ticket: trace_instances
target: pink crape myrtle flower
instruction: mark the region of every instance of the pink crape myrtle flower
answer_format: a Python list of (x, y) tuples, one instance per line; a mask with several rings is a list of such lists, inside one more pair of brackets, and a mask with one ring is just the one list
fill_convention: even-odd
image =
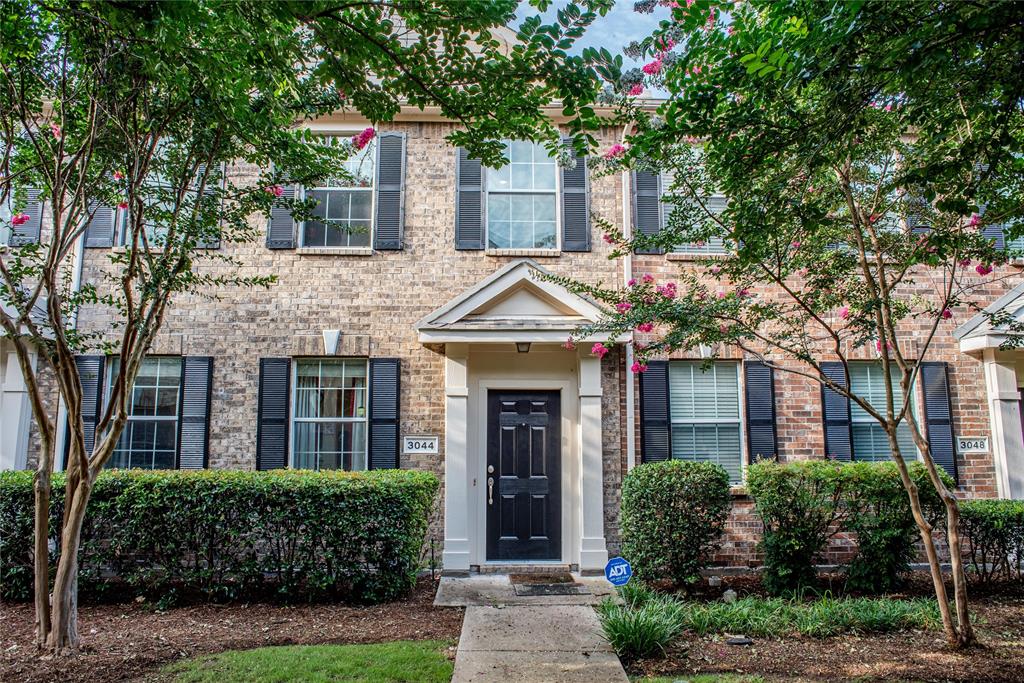
[(669, 299), (673, 299), (677, 296), (676, 284), (670, 282), (665, 285), (656, 287), (656, 292)]
[(718, 291), (716, 295), (718, 299), (724, 299), (727, 295), (727, 293), (723, 291)]
[(631, 96), (638, 96), (643, 94), (644, 88), (642, 84), (636, 83), (629, 89), (628, 94)]
[(721, 267), (719, 265), (715, 265), (710, 268), (710, 272), (714, 275), (718, 275), (721, 271)]
[(951, 318), (952, 318), (952, 311), (948, 308), (944, 308), (941, 314), (942, 319), (947, 320)]
[(599, 359), (602, 359), (609, 351), (609, 349), (599, 342), (597, 342), (592, 346), (591, 350), (591, 354), (598, 356)]
[(636, 278), (632, 278), (627, 281), (627, 286), (630, 287), (634, 287), (637, 283), (637, 282)]
[(127, 201), (122, 201), (118, 204), (118, 208), (122, 210), (126, 210), (127, 209), (129, 205)]
[(978, 226), (980, 223), (980, 216), (977, 214), (972, 214), (968, 223), (969, 226), (974, 227)]
[(604, 233), (603, 235), (602, 233), (602, 240), (609, 244), (614, 244), (615, 240), (613, 236), (608, 233)]
[(617, 143), (608, 149), (603, 156), (604, 159), (608, 160), (620, 158), (625, 154), (627, 150), (626, 146)]
[(357, 150), (361, 150), (365, 148), (369, 142), (373, 140), (376, 135), (376, 132), (373, 127), (367, 127), (352, 138), (352, 144)]
[(979, 276), (985, 276), (991, 273), (993, 270), (992, 265), (988, 264), (979, 263), (975, 269)]
[(642, 71), (649, 76), (658, 75), (661, 71), (663, 66), (661, 58), (658, 58), (646, 64), (642, 67)]
[(632, 304), (628, 302), (619, 302), (616, 306), (616, 310), (621, 314), (628, 312), (632, 308)]
[(18, 213), (13, 215), (11, 219), (12, 225), (18, 226), (22, 225), (30, 220), (30, 218), (27, 214), (23, 213)]
[(61, 127), (54, 123), (50, 123), (50, 129), (51, 133), (56, 140), (62, 140), (62, 131)]
[(971, 259), (967, 258), (966, 258), (959, 260), (959, 265), (964, 268), (969, 267), (971, 263)]
[(637, 374), (643, 373), (648, 369), (646, 364), (637, 361), (632, 364), (631, 369), (632, 373)]
[(285, 191), (281, 185), (275, 184), (276, 185), (271, 185), (264, 188), (265, 192), (272, 195), (276, 197), (281, 197)]
[(567, 349), (568, 350), (573, 350), (576, 348), (574, 343), (572, 339), (570, 338), (569, 338), (562, 344), (563, 348)]
[(796, 250), (800, 248), (802, 242), (798, 241), (793, 241), (791, 244), (792, 249)]
[(848, 306), (843, 306), (838, 313), (839, 318), (844, 320), (849, 318), (850, 310)]
[(636, 330), (642, 333), (649, 333), (653, 331), (654, 327), (653, 323), (649, 322), (645, 322), (637, 325)]
[(119, 181), (124, 179), (124, 174), (120, 171), (118, 170), (113, 172), (113, 176), (114, 180)]
[(650, 274), (644, 274), (641, 279), (643, 283), (651, 283), (654, 281), (654, 277)]

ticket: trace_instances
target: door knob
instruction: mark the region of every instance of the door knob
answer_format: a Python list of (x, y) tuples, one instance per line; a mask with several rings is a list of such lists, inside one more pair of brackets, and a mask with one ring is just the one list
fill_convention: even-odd
[(487, 480), (488, 490), (488, 504), (493, 506), (493, 492), (494, 478), (489, 476)]
[(495, 470), (494, 466), (492, 465), (488, 465), (487, 470), (488, 474), (493, 474)]

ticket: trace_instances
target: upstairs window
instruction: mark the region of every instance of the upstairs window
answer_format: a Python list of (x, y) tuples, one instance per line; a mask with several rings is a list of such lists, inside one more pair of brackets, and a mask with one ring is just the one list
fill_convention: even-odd
[(348, 471), (367, 469), (367, 361), (363, 359), (332, 359), (301, 359), (296, 361), (295, 399), (293, 403), (293, 467), (301, 469), (340, 469)]
[[(850, 401), (853, 457), (855, 460), (880, 461), (891, 459), (892, 453), (886, 432), (880, 423), (855, 402)], [(886, 411), (886, 390), (884, 374), (881, 362), (857, 362), (849, 364), (851, 390), (853, 394), (865, 398), (874, 409), (884, 415)], [(917, 450), (913, 441), (909, 425), (903, 420), (897, 428), (897, 441), (905, 458), (916, 457)], [(903, 408), (904, 400), (899, 387), (899, 372), (893, 368), (892, 377), (894, 396), (894, 409), (897, 413)], [(915, 407), (911, 401), (911, 411)]]
[(705, 369), (701, 362), (673, 361), (669, 363), (669, 393), (672, 458), (689, 461), (706, 461), (719, 464), (728, 472), (731, 482), (738, 483), (742, 480), (742, 457), (739, 364), (734, 362), (715, 362)]
[(348, 176), (328, 179), (320, 186), (305, 189), (305, 197), (315, 199), (318, 203), (312, 211), (314, 218), (303, 223), (301, 230), (301, 247), (370, 247), (373, 218), (374, 186), (377, 140), (375, 139), (344, 161), (344, 168)]
[(485, 179), (487, 244), (489, 249), (558, 249), (557, 205), (558, 177), (556, 161), (542, 145), (523, 141), (507, 141), (504, 153), (507, 163), (499, 169), (487, 169)]
[[(182, 359), (178, 357), (149, 357), (143, 361), (128, 398), (128, 421), (107, 466), (112, 468), (171, 469), (176, 468), (176, 460), (182, 372)], [(107, 396), (109, 400), (114, 378), (118, 375), (119, 358), (111, 358), (107, 382)]]

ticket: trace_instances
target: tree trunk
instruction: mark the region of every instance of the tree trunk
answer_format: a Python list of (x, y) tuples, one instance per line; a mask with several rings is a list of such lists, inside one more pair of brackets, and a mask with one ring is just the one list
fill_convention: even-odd
[(959, 503), (950, 491), (948, 496), (942, 496), (946, 508), (947, 524), (947, 541), (949, 548), (956, 611), (959, 628), (959, 637), (956, 644), (959, 648), (976, 644), (976, 637), (970, 618), (967, 593), (967, 581), (963, 561), (959, 524), (960, 518)]
[(35, 495), (34, 522), (34, 596), (36, 623), (36, 633), (35, 640), (37, 648), (45, 647), (50, 628), (49, 579), (49, 512), (51, 492), (51, 476), (44, 466), (35, 471), (34, 491)]
[(58, 561), (52, 596), (51, 615), (52, 625), (47, 642), (47, 649), (58, 656), (72, 653), (78, 649), (80, 643), (77, 628), (77, 590), (78, 556), (81, 538), (81, 531), (88, 502), (91, 495), (92, 477), (87, 470), (81, 474), (76, 489), (68, 492), (69, 502), (66, 507), (65, 522), (62, 531), (61, 555)]

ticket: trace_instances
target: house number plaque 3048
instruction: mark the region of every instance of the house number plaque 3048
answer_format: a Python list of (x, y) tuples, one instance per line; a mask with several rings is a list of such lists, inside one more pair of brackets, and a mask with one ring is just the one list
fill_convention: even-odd
[(439, 440), (439, 436), (403, 436), (403, 454), (437, 454), (439, 450), (438, 444)]

